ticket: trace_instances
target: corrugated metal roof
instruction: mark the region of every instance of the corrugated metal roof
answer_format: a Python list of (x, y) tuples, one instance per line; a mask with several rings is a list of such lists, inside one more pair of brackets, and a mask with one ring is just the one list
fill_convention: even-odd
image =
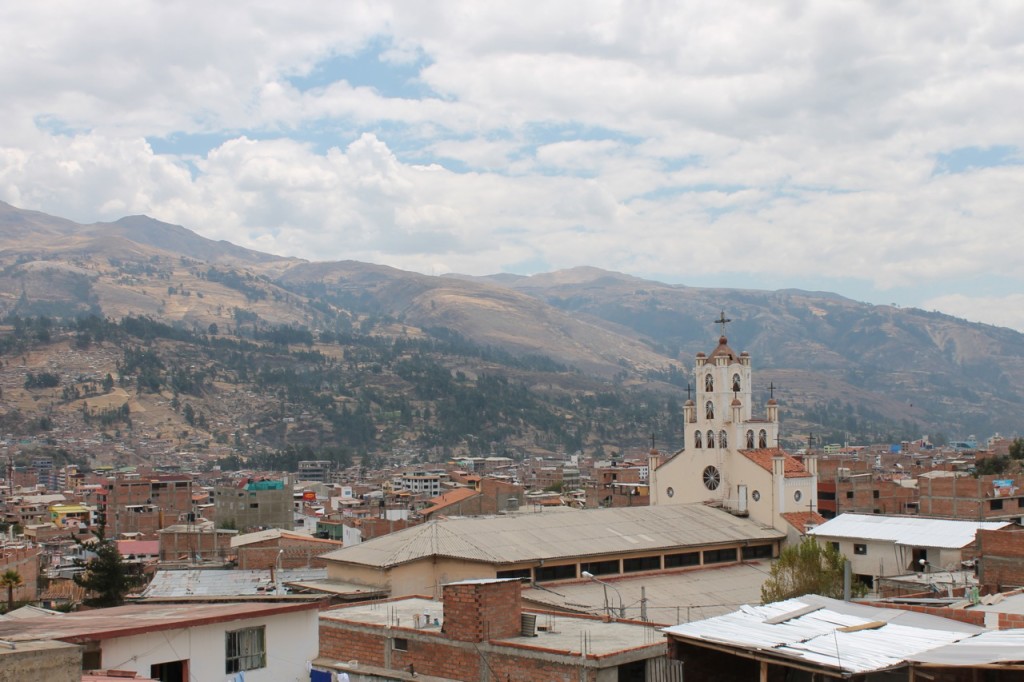
[[(270, 584), (270, 570), (229, 570), (194, 569), (190, 570), (158, 570), (154, 575), (153, 579), (141, 595), (143, 599), (150, 598), (166, 598), (200, 596), (216, 597), (267, 594)], [(276, 577), (283, 583), (326, 579), (326, 569), (284, 569), (276, 573)]]
[(810, 535), (835, 538), (889, 541), (901, 545), (958, 549), (974, 542), (977, 530), (996, 530), (1013, 524), (1006, 522), (982, 522), (885, 515), (844, 513), (809, 531)]
[[(667, 634), (684, 639), (708, 641), (744, 649), (753, 649), (851, 674), (885, 670), (903, 665), (909, 656), (962, 640), (980, 632), (981, 628), (941, 618), (906, 618), (907, 612), (854, 605), (813, 595), (762, 606), (745, 606), (730, 614), (664, 629)], [(842, 631), (846, 628), (868, 625), (874, 622), (884, 622), (880, 626), (854, 631)]]
[(701, 504), (527, 513), (502, 516), (436, 520), (325, 554), (322, 559), (385, 568), (432, 556), (442, 556), (498, 564), (510, 564), (533, 561), (702, 546), (750, 541), (772, 541), (785, 537), (780, 532)]
[(1024, 662), (1024, 630), (1020, 629), (987, 631), (965, 640), (909, 656), (907, 660), (928, 665), (946, 665), (960, 667)]

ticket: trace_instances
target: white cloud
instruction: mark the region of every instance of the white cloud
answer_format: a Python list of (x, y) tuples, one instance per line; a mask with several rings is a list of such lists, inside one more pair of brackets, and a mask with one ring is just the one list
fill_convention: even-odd
[[(980, 5), (949, 0), (928, 3), (694, 2), (668, 6), (592, 0), (516, 5), (451, 1), (249, 3), (242, 9), (191, 2), (90, 5), (69, 2), (8, 3), (0, 8), (0, 119), (0, 199), (88, 222), (142, 212), (254, 248), (315, 259), (357, 258), (433, 273), (440, 269), (482, 274), (502, 269), (593, 265), (635, 273), (676, 272), (679, 279), (748, 276), (819, 278), (821, 283), (857, 281), (879, 301), (894, 287), (912, 298), (905, 305), (937, 300), (954, 313), (959, 301), (989, 296), (982, 284), (970, 290), (945, 289), (998, 271), (1011, 286), (1023, 288), (1016, 256), (1024, 247), (1022, 165), (936, 171), (938, 158), (963, 148), (1024, 150), (1018, 103), (1024, 99), (1024, 8), (1009, 0)], [(425, 95), (395, 97), (382, 78), (416, 69)], [(181, 153), (157, 152), (145, 140), (183, 140)], [(303, 89), (289, 79), (319, 73), (318, 85)], [(347, 71), (330, 72), (333, 59), (348, 55)], [(998, 314), (980, 298), (975, 309)]]

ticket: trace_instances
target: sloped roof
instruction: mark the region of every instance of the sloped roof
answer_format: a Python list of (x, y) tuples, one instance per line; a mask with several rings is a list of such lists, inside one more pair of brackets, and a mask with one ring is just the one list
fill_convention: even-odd
[(809, 523), (812, 527), (819, 526), (827, 521), (825, 518), (817, 512), (809, 511), (803, 511), (801, 512), (792, 512), (782, 513), (781, 516), (800, 533), (806, 533)]
[(797, 663), (810, 664), (849, 674), (861, 674), (904, 666), (907, 657), (967, 638), (982, 631), (979, 627), (942, 618), (909, 612), (858, 605), (814, 595), (761, 606), (744, 606), (732, 613), (696, 622), (678, 625), (663, 630), (672, 636), (695, 641), (701, 640), (791, 660)]
[(739, 453), (767, 471), (771, 472), (773, 458), (778, 455), (784, 456), (784, 478), (810, 477), (812, 475), (800, 461), (780, 448), (763, 448), (765, 449), (743, 450), (739, 450)]
[(431, 505), (421, 510), (422, 515), (428, 515), (434, 513), (454, 504), (475, 496), (479, 494), (477, 491), (471, 488), (456, 488), (439, 495), (432, 498), (428, 501)]
[(723, 335), (724, 336), (720, 336), (718, 346), (707, 356), (709, 361), (717, 357), (727, 357), (730, 363), (738, 361), (738, 356), (728, 345), (727, 337)]
[(981, 522), (892, 515), (844, 513), (807, 532), (809, 535), (838, 538), (889, 541), (899, 545), (959, 549), (974, 542), (977, 530), (995, 530), (1014, 525), (1009, 522)]
[(499, 516), (435, 520), (322, 555), (325, 560), (385, 568), (432, 556), (456, 558), (486, 563), (504, 564), (667, 549), (732, 543), (753, 540), (777, 540), (785, 536), (777, 530), (764, 528), (753, 522), (701, 504), (667, 506), (574, 510), (562, 507), (557, 510)]
[(908, 660), (927, 665), (950, 666), (954, 667), (991, 666), (1012, 665), (1014, 669), (1020, 669), (1020, 664), (1024, 656), (1024, 629), (1012, 629), (1010, 630), (987, 631), (967, 639), (909, 656)]

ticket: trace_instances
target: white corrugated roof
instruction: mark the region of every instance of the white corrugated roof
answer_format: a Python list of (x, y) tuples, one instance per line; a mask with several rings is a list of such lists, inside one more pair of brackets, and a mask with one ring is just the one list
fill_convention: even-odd
[(977, 530), (995, 530), (1013, 525), (1009, 522), (984, 522), (938, 519), (906, 516), (844, 513), (809, 531), (808, 534), (820, 537), (887, 541), (910, 546), (959, 549), (974, 542)]
[(498, 564), (582, 557), (754, 541), (777, 541), (785, 536), (780, 532), (701, 504), (687, 505), (600, 509), (516, 514), (496, 517), (463, 518), (432, 521), (325, 554), (322, 559), (384, 568), (432, 556), (442, 556)]
[(1024, 662), (1024, 630), (1020, 629), (987, 631), (970, 638), (954, 643), (909, 656), (908, 660), (924, 664), (964, 667), (970, 666), (1015, 663)]
[[(813, 595), (762, 606), (745, 606), (732, 613), (696, 622), (665, 628), (665, 632), (680, 638), (713, 642), (738, 648), (755, 649), (852, 674), (884, 670), (902, 665), (908, 656), (956, 642), (980, 632), (981, 628), (941, 618), (915, 619), (906, 617), (909, 612), (860, 606)], [(843, 633), (842, 628), (866, 625), (876, 621), (885, 622), (877, 627)]]

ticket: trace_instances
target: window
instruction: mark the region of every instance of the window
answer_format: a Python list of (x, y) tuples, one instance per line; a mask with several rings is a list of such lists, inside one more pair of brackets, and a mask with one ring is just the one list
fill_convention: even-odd
[(867, 555), (867, 548), (866, 544), (859, 544), (855, 543), (853, 547), (854, 547), (854, 555)]
[(557, 580), (573, 579), (577, 577), (576, 568), (575, 564), (552, 566), (545, 566), (534, 568), (535, 580), (541, 582)]
[(990, 502), (990, 510), (1003, 510), (1003, 499), (991, 499)]
[(835, 491), (821, 491), (819, 490), (818, 494), (819, 500), (836, 500)]
[(694, 445), (696, 449), (702, 448), (702, 434), (700, 431), (696, 431), (694, 437)]
[(685, 553), (678, 553), (665, 555), (664, 560), (665, 568), (673, 568), (689, 566), (695, 566), (700, 564), (700, 552), (687, 552)]
[(846, 494), (846, 499), (852, 499), (854, 498), (854, 494), (853, 491), (847, 491)]
[(610, 575), (619, 573), (619, 560), (605, 560), (607, 561), (589, 562), (584, 562), (580, 564), (580, 568), (581, 572), (588, 572), (594, 575)]
[(392, 649), (396, 651), (408, 651), (408, 640), (405, 638), (394, 638), (392, 641)]
[(266, 666), (265, 626), (259, 626), (226, 632), (226, 658), (225, 673), (233, 673), (262, 668)]
[(736, 548), (728, 548), (730, 549), (712, 550), (707, 550), (703, 552), (704, 560), (704, 564), (720, 563), (727, 562), (733, 562), (737, 560), (737, 553)]
[(721, 476), (716, 467), (709, 465), (703, 470), (702, 475), (703, 483), (708, 490), (713, 491), (717, 489), (721, 482)]
[(632, 572), (658, 570), (661, 568), (659, 555), (658, 556), (644, 557), (623, 559), (623, 572)]
[(705, 406), (706, 416), (707, 419), (714, 419), (714, 405), (712, 401), (707, 401)]
[(773, 549), (771, 544), (764, 544), (763, 545), (759, 545), (743, 547), (742, 552), (742, 558), (745, 560), (763, 558), (772, 558), (773, 554)]
[(735, 392), (739, 392), (741, 389), (741, 382), (739, 374), (734, 374), (732, 380), (732, 390)]
[(515, 569), (502, 571), (498, 571), (495, 576), (499, 579), (511, 579), (515, 578), (522, 579), (530, 579), (531, 575), (531, 570), (528, 568), (524, 569)]
[(837, 552), (835, 553), (840, 553), (840, 546), (839, 542), (837, 542), (833, 541), (829, 543), (833, 551)]
[(712, 374), (708, 373), (705, 377), (705, 392), (714, 392), (714, 380)]
[(707, 435), (707, 448), (711, 449), (715, 447), (715, 437), (713, 431), (709, 430), (706, 435)]
[(879, 499), (880, 497), (880, 491), (876, 489), (872, 491), (872, 495), (873, 499)]
[(753, 430), (747, 430), (746, 435), (746, 445), (747, 449), (754, 449), (754, 434)]
[(763, 449), (767, 448), (767, 433), (765, 429), (760, 429), (758, 436), (758, 448)]
[(727, 442), (727, 435), (725, 430), (721, 430), (719, 433), (719, 448), (723, 448), (723, 449), (728, 447)]

